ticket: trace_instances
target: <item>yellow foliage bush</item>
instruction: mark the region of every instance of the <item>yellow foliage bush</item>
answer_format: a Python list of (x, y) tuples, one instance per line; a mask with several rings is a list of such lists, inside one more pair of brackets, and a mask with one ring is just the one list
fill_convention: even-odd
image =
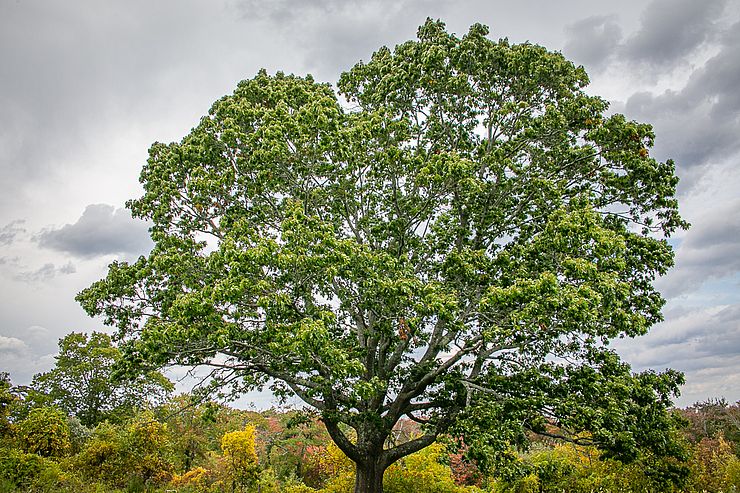
[(51, 407), (33, 408), (27, 418), (20, 422), (18, 426), (18, 434), (26, 451), (30, 453), (45, 457), (60, 457), (65, 455), (71, 450), (70, 432), (65, 415), (58, 409)]
[(188, 471), (181, 475), (174, 475), (170, 483), (175, 488), (183, 487), (200, 488), (204, 487), (210, 478), (212, 472), (202, 467), (197, 467)]
[(688, 491), (692, 493), (697, 492), (728, 493), (740, 491), (740, 459), (734, 454), (731, 445), (722, 437), (715, 439), (706, 438), (696, 444), (689, 462), (691, 473)]
[(389, 493), (404, 493), (412, 491), (416, 493), (454, 493), (467, 490), (456, 485), (450, 467), (443, 462), (447, 457), (445, 446), (437, 442), (428, 447), (406, 457), (400, 461), (393, 464), (386, 470), (384, 477), (384, 492)]
[[(474, 487), (461, 487), (456, 485), (449, 465), (445, 463), (447, 455), (444, 445), (436, 443), (426, 448), (406, 457), (390, 466), (384, 474), (384, 492), (389, 493), (455, 493), (468, 492), (473, 493), (481, 490)], [(324, 487), (318, 491), (322, 493), (350, 493), (354, 492), (355, 472), (355, 464), (333, 443), (329, 443), (318, 458), (322, 474), (326, 478)], [(311, 492), (316, 490), (304, 490)]]
[(320, 491), (300, 483), (298, 484), (289, 485), (283, 488), (282, 493), (317, 493)]
[(225, 433), (221, 440), (221, 446), (224, 457), (228, 465), (229, 473), (232, 480), (232, 486), (241, 485), (243, 486), (257, 482), (258, 476), (258, 457), (256, 453), (255, 442), (255, 426), (249, 425), (242, 430)]

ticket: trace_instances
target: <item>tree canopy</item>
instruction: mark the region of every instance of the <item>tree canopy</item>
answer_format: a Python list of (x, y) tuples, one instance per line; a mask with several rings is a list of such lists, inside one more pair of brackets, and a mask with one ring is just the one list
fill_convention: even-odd
[[(153, 144), (141, 174), (144, 196), (127, 203), (134, 216), (150, 220), (154, 249), (133, 263), (113, 262), (107, 275), (77, 296), (86, 310), (118, 328), (131, 366), (208, 365), (216, 385), (238, 391), (267, 385), (279, 395), (295, 395), (319, 411), (333, 441), (357, 464), (356, 491), (382, 491), (382, 472), (397, 459), (430, 445), (444, 432), (463, 439), (483, 464), (506, 457), (511, 447), (527, 443), (528, 431), (598, 445), (619, 458), (677, 454), (666, 434), (672, 420), (665, 410), (683, 377), (676, 372), (634, 374), (607, 345), (612, 338), (641, 336), (660, 319), (664, 301), (651, 282), (672, 265), (673, 253), (665, 238), (684, 226), (674, 197), (677, 180), (672, 162), (659, 162), (648, 154), (655, 138), (651, 127), (608, 112), (605, 100), (584, 92), (589, 77), (560, 54), (535, 45), (490, 40), (486, 26), (475, 25), (461, 38), (447, 32), (441, 22), (428, 21), (418, 30), (418, 40), (379, 50), (341, 76), (337, 91), (308, 77), (261, 72), (218, 101), (182, 142)], [(424, 424), (424, 435), (401, 444), (387, 443), (392, 426), (405, 416)]]
[(92, 427), (105, 420), (118, 421), (122, 419), (135, 409), (140, 409), (147, 404), (159, 404), (173, 388), (172, 383), (160, 373), (155, 371), (148, 371), (123, 380), (114, 378), (114, 365), (121, 360), (121, 351), (114, 346), (110, 336), (100, 332), (94, 332), (90, 335), (73, 332), (59, 340), (59, 351), (54, 368), (48, 372), (35, 375), (31, 386), (36, 393), (33, 399), (55, 406), (69, 414), (78, 418), (83, 425)]

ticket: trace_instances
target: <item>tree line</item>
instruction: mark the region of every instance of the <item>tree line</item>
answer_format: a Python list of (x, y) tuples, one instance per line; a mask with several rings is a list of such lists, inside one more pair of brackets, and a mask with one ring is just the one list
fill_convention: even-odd
[[(0, 491), (116, 492), (120, 491), (181, 492), (350, 493), (355, 484), (355, 465), (333, 442), (316, 413), (306, 410), (245, 411), (191, 394), (172, 395), (173, 385), (161, 374), (154, 371), (133, 380), (118, 379), (113, 371), (121, 353), (107, 334), (72, 333), (61, 339), (54, 369), (36, 375), (30, 387), (13, 386), (8, 373), (0, 375)], [(649, 458), (626, 463), (607, 457), (595, 447), (534, 437), (527, 448), (511, 447), (508, 465), (486, 472), (453, 436), (445, 436), (423, 450), (410, 455), (388, 468), (383, 475), (384, 489), (393, 493), (534, 492), (731, 492), (740, 485), (740, 405), (712, 399), (685, 409), (674, 409), (681, 453), (661, 464)], [(389, 438), (399, 445), (414, 439), (423, 432), (415, 421), (403, 420)]]

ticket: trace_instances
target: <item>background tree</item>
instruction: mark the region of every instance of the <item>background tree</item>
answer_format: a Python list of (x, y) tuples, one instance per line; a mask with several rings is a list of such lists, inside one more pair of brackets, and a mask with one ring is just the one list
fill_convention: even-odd
[(253, 411), (247, 411), (231, 408), (223, 404), (211, 401), (201, 402), (198, 397), (187, 394), (183, 394), (172, 398), (154, 410), (159, 420), (168, 427), (169, 438), (176, 461), (176, 465), (179, 472), (186, 472), (194, 466), (198, 466), (206, 464), (211, 456), (221, 451), (220, 441), (224, 434), (229, 432), (243, 429), (246, 423), (255, 423), (259, 425), (267, 421), (263, 416)]
[(307, 484), (316, 483), (314, 475), (316, 471), (308, 464), (309, 450), (315, 447), (320, 447), (330, 440), (323, 425), (317, 420), (315, 415), (294, 411), (290, 411), (286, 413), (267, 416), (267, 426), (265, 430), (258, 430), (258, 442), (264, 450), (264, 466), (272, 469), (279, 478), (298, 478)]
[(168, 481), (173, 477), (174, 469), (172, 447), (166, 424), (159, 422), (151, 411), (144, 411), (137, 414), (125, 423), (119, 424), (104, 422), (97, 426), (78, 455), (72, 458), (70, 466), (87, 481), (100, 481), (120, 487), (128, 486), (132, 490), (143, 491), (145, 485), (156, 485)]
[(231, 492), (234, 492), (237, 485), (241, 488), (255, 484), (259, 475), (258, 466), (258, 459), (255, 447), (255, 434), (256, 428), (252, 425), (247, 425), (243, 430), (239, 430), (226, 433), (222, 438), (221, 445), (224, 457), (228, 464), (232, 482)]
[[(382, 49), (341, 76), (338, 87), (349, 106), (343, 107), (330, 86), (295, 76), (260, 74), (214, 104), (207, 116), (180, 143), (154, 143), (141, 177), (145, 195), (128, 203), (133, 215), (151, 220), (154, 250), (134, 263), (112, 263), (107, 276), (77, 296), (85, 309), (119, 328), (131, 366), (211, 365), (215, 384), (238, 392), (270, 382), (277, 395), (295, 394), (319, 411), (331, 437), (356, 466), (356, 492), (381, 492), (383, 474), (390, 464), (433, 443), (442, 432), (463, 436), (482, 468), (510, 455), (510, 447), (527, 443), (527, 431), (548, 434), (555, 423), (559, 438), (597, 444), (621, 459), (633, 460), (645, 450), (658, 455), (680, 454), (666, 433), (673, 421), (665, 410), (683, 377), (675, 372), (634, 374), (607, 345), (612, 338), (644, 334), (660, 317), (664, 301), (651, 282), (671, 266), (673, 254), (665, 238), (686, 224), (678, 215), (673, 162), (654, 161), (648, 153), (654, 138), (651, 126), (606, 113), (608, 103), (583, 91), (589, 80), (583, 69), (537, 45), (490, 41), (486, 27), (476, 24), (461, 39), (446, 32), (443, 23), (429, 21), (419, 29), (417, 40)], [(403, 444), (387, 445), (393, 426), (404, 416), (425, 424), (425, 434)]]
[(83, 425), (91, 427), (105, 420), (119, 421), (134, 414), (136, 410), (148, 404), (153, 405), (162, 401), (173, 388), (172, 384), (159, 372), (149, 371), (124, 380), (114, 380), (113, 375), (114, 364), (121, 360), (121, 352), (113, 344), (110, 336), (104, 333), (94, 332), (90, 335), (72, 332), (59, 341), (59, 353), (56, 357), (55, 367), (49, 372), (38, 374), (33, 379), (32, 388), (40, 394), (35, 399), (53, 405), (78, 418)]
[(0, 372), (0, 440), (11, 434), (12, 427), (10, 419), (12, 408), (18, 402), (19, 398), (14, 392), (9, 373), (5, 372)]
[(216, 423), (218, 413), (216, 407), (212, 407), (209, 403), (194, 403), (189, 395), (180, 395), (171, 399), (156, 410), (161, 420), (167, 425), (174, 454), (178, 460), (177, 466), (180, 472), (187, 472), (197, 463), (204, 459), (209, 450), (209, 445), (214, 442), (212, 433), (219, 428)]
[(697, 443), (706, 438), (710, 439), (723, 438), (730, 443), (736, 455), (740, 456), (740, 403), (730, 404), (724, 399), (709, 399), (702, 402), (698, 402), (691, 406), (680, 411), (681, 416), (686, 419), (688, 423), (684, 431), (691, 443)]

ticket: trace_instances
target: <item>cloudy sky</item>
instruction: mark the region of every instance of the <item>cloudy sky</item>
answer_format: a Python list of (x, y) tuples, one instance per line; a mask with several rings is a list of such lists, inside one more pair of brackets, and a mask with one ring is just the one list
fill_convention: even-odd
[(102, 330), (100, 321), (87, 318), (73, 299), (76, 293), (105, 274), (107, 264), (117, 258), (132, 259), (150, 249), (146, 225), (132, 220), (122, 204), (140, 193), (138, 174), (152, 142), (180, 140), (219, 97), (232, 91), (239, 80), (253, 77), (259, 69), (307, 74), (328, 82), (384, 44), (390, 46), (411, 38), (426, 17), (443, 19), (451, 31), (462, 35), (473, 22), (490, 25), (493, 37), (541, 44), (585, 66), (593, 81), (589, 91), (611, 101), (613, 110), (654, 125), (657, 135), (655, 157), (675, 159), (679, 170), (681, 212), (694, 226), (674, 239), (678, 266), (658, 284), (668, 300), (665, 321), (640, 340), (619, 341), (620, 353), (638, 369), (674, 367), (687, 373), (679, 406), (714, 397), (740, 400), (740, 90), (740, 2), (721, 0), (623, 0), (619, 2), (564, 1), (434, 0), (132, 0), (124, 1), (0, 0), (0, 371), (10, 371), (14, 383), (23, 384), (53, 364), (58, 339), (71, 331)]

